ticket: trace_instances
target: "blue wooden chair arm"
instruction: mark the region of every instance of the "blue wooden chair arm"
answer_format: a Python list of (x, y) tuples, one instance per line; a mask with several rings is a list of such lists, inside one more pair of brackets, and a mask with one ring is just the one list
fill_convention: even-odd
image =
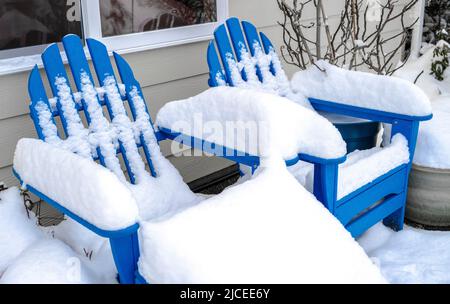
[[(157, 139), (160, 141), (168, 139), (183, 143), (183, 144), (210, 154), (228, 159), (244, 165), (250, 166), (255, 169), (259, 166), (260, 162), (259, 156), (252, 155), (241, 151), (231, 149), (218, 144), (209, 142), (205, 140), (187, 135), (179, 132), (175, 132), (167, 128), (159, 127), (159, 131), (156, 132)], [(297, 162), (302, 161), (318, 165), (337, 165), (346, 161), (346, 157), (345, 155), (339, 158), (323, 158), (303, 153), (299, 153), (296, 157), (286, 160), (286, 166), (294, 166)]]
[[(109, 238), (116, 238), (126, 236), (131, 234), (135, 232), (139, 229), (139, 224), (137, 223), (131, 226), (118, 230), (106, 230), (98, 227), (79, 216), (61, 204), (57, 202), (50, 198), (39, 190), (32, 186), (27, 184), (25, 187), (27, 190), (46, 202), (59, 211), (82, 225), (93, 232), (102, 237)], [(20, 175), (13, 169), (12, 170), (14, 175), (18, 180), (20, 184), (23, 184), (23, 181)]]
[(365, 119), (375, 121), (393, 124), (400, 120), (405, 121), (424, 121), (432, 119), (432, 114), (427, 115), (423, 116), (414, 116), (395, 113), (354, 106), (343, 104), (337, 102), (327, 101), (319, 99), (313, 98), (309, 98), (309, 100), (314, 109), (318, 111), (329, 112), (343, 115)]
[[(119, 279), (121, 283), (130, 284), (135, 282), (135, 273), (137, 270), (137, 262), (139, 258), (139, 254), (138, 237), (137, 232), (139, 228), (139, 224), (137, 223), (125, 228), (118, 230), (106, 230), (98, 227), (87, 221), (59, 203), (49, 197), (31, 185), (26, 185), (26, 189), (65, 215), (82, 225), (89, 230), (102, 237), (109, 239), (116, 266), (120, 275)], [(23, 184), (23, 181), (19, 174), (13, 169), (14, 176), (19, 180), (20, 184)], [(131, 264), (135, 267), (130, 269), (130, 260), (135, 261)]]

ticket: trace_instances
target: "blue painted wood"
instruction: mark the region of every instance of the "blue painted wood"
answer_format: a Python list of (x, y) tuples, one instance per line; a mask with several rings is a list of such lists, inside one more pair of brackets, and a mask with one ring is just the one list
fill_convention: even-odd
[(260, 160), (258, 156), (251, 155), (245, 152), (234, 150), (224, 146), (184, 134), (167, 129), (168, 128), (159, 127), (159, 130), (166, 138), (205, 152), (211, 154), (255, 168), (259, 166)]
[[(79, 92), (82, 90), (81, 73), (86, 73), (90, 80), (93, 85), (94, 83), (85, 54), (83, 48), (80, 38), (78, 36), (71, 34), (73, 35), (68, 35), (63, 38), (63, 43), (75, 84)], [(91, 122), (91, 118), (88, 109), (87, 105), (83, 99), (82, 102), (83, 108), (88, 124), (92, 123)], [(96, 148), (97, 154), (100, 163), (104, 166), (105, 164), (104, 157), (99, 147)], [(100, 101), (97, 96), (97, 102), (101, 105)]]
[[(363, 186), (342, 198), (337, 202), (337, 206), (340, 206), (352, 200), (360, 198), (363, 194), (367, 192), (372, 188), (376, 188), (377, 184), (381, 186), (388, 183), (386, 182), (389, 178), (395, 176), (403, 181), (404, 181), (404, 177), (400, 177), (401, 174), (405, 174), (406, 172), (401, 170), (408, 169), (408, 164), (404, 164), (391, 170), (387, 173), (377, 178), (371, 182)], [(383, 191), (388, 191), (386, 189), (382, 189), (378, 190), (371, 190), (377, 192), (373, 194), (376, 200), (380, 199), (383, 195)], [(377, 195), (382, 195), (378, 197)], [(399, 191), (395, 191), (398, 193)], [(386, 193), (386, 195), (390, 193)]]
[(219, 84), (218, 80), (220, 80), (226, 83), (227, 82), (226, 77), (224, 74), (224, 71), (221, 66), (214, 43), (211, 41), (208, 46), (207, 55), (207, 59), (210, 72), (209, 85), (211, 87), (215, 87), (219, 86)]
[(236, 60), (236, 58), (233, 51), (228, 37), (228, 33), (225, 25), (221, 25), (215, 30), (214, 35), (217, 46), (222, 63), (225, 71), (226, 77), (228, 84), (233, 85), (231, 74), (231, 70), (229, 66), (227, 56), (230, 56), (231, 60)]
[(351, 233), (354, 238), (358, 237), (368, 229), (385, 218), (394, 213), (398, 210), (404, 207), (405, 202), (404, 195), (397, 195), (386, 199), (383, 203), (378, 205), (368, 212), (362, 215), (353, 221), (345, 227)]
[[(55, 81), (57, 77), (65, 78), (69, 87), (70, 87), (70, 83), (62, 60), (58, 46), (56, 43), (55, 43), (48, 46), (42, 55), (42, 59), (47, 76), (52, 92), (54, 96), (58, 96), (58, 89), (56, 85)], [(69, 136), (67, 128), (67, 121), (65, 115), (60, 115), (61, 120), (66, 137)], [(60, 114), (63, 113), (61, 105), (58, 101), (57, 107)], [(75, 101), (72, 107), (76, 108)], [(70, 88), (70, 92), (72, 95), (72, 91)]]
[(249, 51), (247, 45), (246, 41), (243, 34), (239, 20), (236, 18), (229, 18), (226, 22), (227, 27), (236, 56), (237, 60), (239, 61), (243, 60), (241, 51), (242, 49), (248, 52)]
[(119, 275), (119, 282), (122, 284), (134, 284), (138, 270), (137, 264), (140, 256), (138, 237), (137, 233), (133, 233), (133, 234), (118, 238), (110, 238), (110, 245), (112, 250), (113, 256)]
[(271, 51), (275, 49), (269, 38), (263, 33), (261, 31), (260, 35), (263, 47), (267, 55)]
[(98, 235), (107, 238), (120, 238), (128, 236), (138, 231), (139, 227), (138, 223), (120, 230), (106, 230), (99, 228), (91, 223), (87, 221), (71, 211), (52, 199), (42, 192), (31, 185), (24, 183), (20, 175), (13, 169), (12, 171), (14, 176), (16, 177), (21, 185), (25, 186), (26, 189), (59, 211)]
[[(345, 157), (339, 160), (323, 160), (301, 154), (295, 159), (286, 161), (287, 166), (292, 165), (300, 159), (314, 164), (314, 194), (333, 214), (345, 224), (352, 220), (352, 224), (347, 227), (354, 235), (358, 235), (370, 226), (374, 220), (378, 221), (385, 219), (385, 224), (389, 224), (393, 229), (401, 229), (403, 222), (406, 187), (417, 137), (419, 122), (431, 119), (432, 115), (422, 116), (412, 116), (345, 105), (334, 102), (321, 100), (309, 97), (310, 102), (317, 111), (329, 112), (366, 119), (376, 122), (385, 122), (393, 125), (392, 135), (399, 133), (403, 134), (408, 141), (411, 157), (410, 163), (394, 169), (338, 201), (336, 199), (338, 172), (338, 164), (345, 161)], [(255, 42), (263, 47), (263, 51), (267, 54), (275, 48), (264, 33), (260, 33), (252, 23), (245, 21), (239, 22), (238, 18), (230, 18), (225, 25), (219, 26), (215, 33), (215, 40), (211, 41), (208, 53), (208, 63), (211, 72), (216, 72), (220, 69), (218, 60), (213, 59), (218, 56), (213, 44), (216, 43), (226, 72), (227, 66), (224, 60), (225, 54), (230, 52), (229, 37), (235, 47), (245, 39), (251, 54), (255, 56)], [(360, 212), (386, 196), (390, 199), (366, 214), (362, 217), (358, 218)], [(389, 207), (383, 207), (390, 201), (394, 201), (404, 207), (393, 210)], [(218, 86), (217, 82), (210, 81), (209, 86)], [(228, 85), (233, 86), (228, 76), (227, 81)], [(275, 74), (272, 63), (271, 72)], [(367, 140), (372, 141), (371, 135)], [(242, 36), (241, 25), (244, 33)], [(238, 53), (236, 58), (240, 58)]]
[[(101, 236), (109, 238), (113, 255), (119, 274), (120, 283), (134, 283), (137, 270), (137, 262), (139, 255), (139, 249), (137, 231), (140, 225), (136, 224), (118, 231), (105, 231), (88, 222), (35, 188), (31, 185), (26, 185), (30, 191), (60, 211), (95, 233)], [(91, 83), (95, 84), (80, 38), (74, 34), (63, 37), (63, 43), (70, 67), (77, 89), (81, 91), (81, 73), (85, 72), (91, 79)], [(30, 75), (28, 87), (31, 99), (30, 112), (40, 139), (44, 139), (43, 130), (39, 127), (37, 112), (35, 108), (37, 102), (42, 101), (47, 105), (54, 116), (60, 116), (67, 136), (67, 123), (57, 99), (57, 111), (52, 111), (45, 91), (44, 85), (37, 67), (35, 67)], [(58, 91), (55, 81), (56, 77), (65, 77), (70, 88), (70, 83), (57, 45), (53, 44), (48, 47), (42, 55), (44, 66), (53, 94), (57, 97)], [(88, 39), (87, 43), (89, 48), (97, 76), (101, 85), (107, 76), (114, 76), (114, 72), (105, 46), (97, 41)], [(135, 79), (130, 67), (119, 55), (113, 54), (121, 77), (126, 86), (127, 96), (123, 100), (128, 101), (134, 120), (136, 116), (136, 112), (130, 97), (130, 92), (133, 88), (137, 88), (142, 99), (145, 100), (140, 86)], [(151, 172), (155, 176), (150, 154), (146, 146), (141, 144), (145, 141), (141, 135), (141, 143), (137, 143), (138, 148), (143, 147)], [(89, 124), (91, 120), (86, 103), (82, 99), (82, 105), (72, 104), (77, 111), (84, 110)], [(131, 172), (122, 144), (117, 153), (122, 153), (129, 173)], [(106, 97), (104, 102), (98, 100), (100, 105), (106, 105), (112, 118), (111, 108)], [(162, 135), (154, 133), (158, 141), (163, 139)], [(101, 164), (103, 164), (101, 152), (97, 150)], [(22, 184), (20, 177), (14, 170), (13, 172)], [(149, 123), (153, 127), (151, 119)], [(129, 178), (133, 181), (133, 176)], [(71, 89), (70, 93), (74, 95)], [(75, 189), (81, 191), (83, 189)]]
[[(30, 115), (32, 119), (39, 138), (44, 141), (45, 136), (43, 135), (43, 131), (39, 123), (37, 112), (35, 108), (38, 102), (43, 102), (48, 108), (51, 112), (51, 107), (48, 100), (45, 90), (43, 82), (38, 69), (37, 65), (35, 65), (29, 77), (28, 82), (28, 90), (31, 101), (29, 108), (30, 108)], [(52, 121), (56, 127), (55, 121), (52, 116)]]
[[(134, 120), (136, 120), (136, 110), (130, 94), (133, 88), (137, 89), (139, 95), (141, 99), (145, 101), (140, 84), (135, 78), (131, 68), (125, 60), (117, 53), (113, 53), (115, 60), (121, 79), (125, 86), (128, 103)], [(150, 152), (148, 149), (147, 145), (142, 145), (147, 162), (152, 176), (155, 177), (157, 176), (152, 160)], [(92, 39), (88, 39), (88, 45), (92, 48), (102, 48), (105, 55), (106, 53), (106, 47), (98, 41)], [(149, 118), (149, 122), (154, 132), (155, 130), (146, 104), (144, 104), (145, 108)], [(142, 134), (140, 136), (140, 142), (145, 144), (145, 140)]]
[[(137, 264), (139, 257), (139, 248), (137, 232), (139, 228), (139, 224), (137, 223), (129, 227), (119, 230), (106, 230), (99, 228), (72, 212), (32, 186), (27, 184), (26, 189), (50, 205), (54, 208), (98, 235), (109, 239), (113, 256), (119, 276), (120, 283), (125, 284), (130, 284), (134, 283), (134, 275), (137, 270)], [(21, 178), (13, 168), (13, 173), (22, 185), (23, 183)]]
[(313, 192), (316, 198), (333, 214), (335, 213), (336, 202), (337, 192), (338, 170), (338, 164), (314, 164), (314, 171)]
[[(241, 164), (255, 168), (259, 167), (260, 161), (258, 156), (253, 155), (240, 151), (231, 149), (218, 144), (177, 132), (171, 130), (160, 126), (158, 133), (162, 140), (167, 139), (173, 140), (213, 155), (231, 160)], [(345, 156), (337, 159), (326, 159), (302, 153), (300, 153), (295, 157), (285, 161), (287, 166), (293, 166), (300, 160), (316, 164), (330, 165), (334, 164), (337, 165), (344, 162), (347, 158)]]
[(148, 283), (145, 279), (139, 272), (138, 270), (136, 273), (135, 284), (148, 284)]
[(349, 223), (355, 216), (364, 210), (385, 197), (392, 195), (397, 195), (405, 191), (404, 183), (408, 168), (405, 164), (404, 166), (394, 169), (361, 188), (357, 190), (357, 194), (351, 194), (352, 197), (345, 197), (337, 202), (337, 207), (335, 210), (336, 217), (345, 225)]
[(342, 104), (330, 101), (328, 101), (312, 98), (308, 98), (313, 107), (318, 111), (329, 112), (338, 114), (381, 122), (392, 124), (396, 123), (397, 120), (414, 121), (424, 121), (432, 119), (432, 114), (424, 116), (413, 116), (383, 111), (370, 109)]
[[(248, 45), (249, 45), (250, 51), (253, 56), (255, 55), (255, 44), (259, 45), (259, 48), (260, 46), (263, 51), (263, 49), (258, 32), (256, 28), (253, 24), (249, 22), (243, 21), (242, 23), (242, 27), (244, 31)], [(236, 17), (236, 22), (240, 22), (237, 19)]]
[(404, 184), (404, 194), (402, 195), (403, 203), (402, 207), (388, 217), (383, 220), (383, 223), (387, 226), (391, 227), (393, 230), (398, 231), (403, 229), (405, 213), (405, 206), (406, 200), (409, 175), (411, 168), (417, 141), (417, 136), (419, 129), (419, 121), (414, 121), (398, 120), (393, 124), (391, 133), (391, 137), (397, 134), (401, 134), (408, 139), (408, 145), (410, 153), (410, 162), (408, 166), (407, 174), (405, 175)]

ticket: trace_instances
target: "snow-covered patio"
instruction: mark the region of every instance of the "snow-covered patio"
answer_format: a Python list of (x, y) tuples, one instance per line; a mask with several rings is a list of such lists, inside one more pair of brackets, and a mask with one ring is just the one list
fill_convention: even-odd
[[(31, 132), (0, 131), (0, 284), (39, 283), (123, 284), (298, 283), (433, 284), (450, 283), (450, 37), (450, 1), (408, 0), (401, 4), (394, 0), (370, 1), (342, 0), (340, 8), (325, 1), (250, 1), (253, 5), (233, 0), (165, 1), (138, 2), (114, 1), (76, 1), (66, 13), (70, 30), (50, 30), (40, 15), (35, 21), (21, 1), (0, 12), (0, 24), (18, 15), (25, 34), (7, 28), (5, 38), (0, 37), (0, 124), (11, 117), (35, 129)], [(279, 13), (276, 31), (268, 29), (255, 12), (255, 21), (229, 16), (229, 1), (237, 13), (241, 8), (270, 7)], [(18, 72), (27, 76), (13, 85), (23, 91), (28, 86), (27, 101), (19, 100), (10, 107), (2, 107), (2, 97), (12, 93), (3, 89)], [(224, 186), (213, 194), (201, 194), (188, 183), (208, 177), (204, 184)], [(40, 206), (60, 215), (60, 220), (41, 225)], [(64, 9), (32, 4), (36, 11), (62, 15)], [(233, 179), (220, 173), (224, 169), (233, 167)], [(41, 33), (28, 32), (33, 23)], [(13, 55), (16, 45), (23, 57)], [(154, 88), (152, 78), (161, 81)]]

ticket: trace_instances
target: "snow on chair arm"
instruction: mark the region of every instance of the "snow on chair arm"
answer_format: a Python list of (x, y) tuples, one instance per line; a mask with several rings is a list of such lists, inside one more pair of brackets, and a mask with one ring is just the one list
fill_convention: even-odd
[(157, 116), (157, 123), (160, 129), (182, 134), (188, 138), (193, 137), (204, 140), (234, 150), (256, 156), (263, 157), (279, 153), (285, 160), (298, 159), (300, 155), (308, 155), (312, 157), (324, 159), (337, 159), (345, 157), (346, 151), (346, 145), (336, 128), (328, 121), (313, 111), (296, 105), (287, 99), (271, 94), (233, 87), (217, 87), (185, 100), (181, 100), (168, 103), (160, 110)]
[(120, 182), (112, 172), (89, 159), (83, 158), (71, 152), (53, 146), (40, 140), (24, 138), (18, 142), (14, 156), (14, 171), (24, 187), (32, 188), (59, 205), (61, 211), (68, 211), (67, 214), (91, 230), (105, 237), (117, 236), (130, 233), (137, 230), (138, 210), (135, 200), (128, 188)]
[(308, 97), (316, 110), (326, 111), (368, 119), (376, 119), (388, 123), (396, 119), (413, 120), (426, 120), (431, 118), (432, 110), (429, 99), (421, 89), (406, 81), (395, 77), (377, 75), (363, 72), (343, 70), (324, 61), (318, 61), (315, 66), (295, 74), (291, 82), (293, 91)]

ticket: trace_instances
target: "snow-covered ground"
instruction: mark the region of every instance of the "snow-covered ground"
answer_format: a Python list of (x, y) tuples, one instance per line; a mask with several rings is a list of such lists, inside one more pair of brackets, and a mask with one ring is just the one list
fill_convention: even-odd
[[(112, 262), (112, 258), (107, 256), (110, 251), (106, 248), (95, 248), (95, 252), (89, 254), (94, 248), (88, 244), (92, 237), (96, 238), (94, 243), (99, 244), (98, 238), (89, 231), (84, 231), (80, 225), (71, 228), (71, 236), (83, 239), (78, 248), (72, 248), (62, 240), (49, 228), (38, 227), (31, 211), (28, 218), (19, 190), (15, 187), (0, 192), (0, 284), (7, 283), (66, 283), (70, 284), (101, 283), (115, 283), (115, 273)], [(67, 229), (68, 224), (61, 225), (60, 229)]]
[[(61, 225), (44, 229), (36, 227), (34, 218), (28, 219), (18, 189), (12, 188), (4, 192), (0, 192), (0, 224), (5, 222), (8, 217), (8, 229), (3, 229), (10, 236), (2, 235), (1, 245), (9, 245), (8, 249), (4, 247), (0, 253), (0, 283), (17, 282), (37, 282), (50, 283), (54, 282), (65, 283), (116, 283), (114, 276), (115, 270), (108, 250), (102, 247), (108, 245), (107, 240), (103, 243), (98, 241), (91, 233), (74, 222), (66, 221)], [(450, 232), (425, 231), (406, 226), (402, 232), (394, 232), (380, 223), (371, 228), (357, 240), (362, 247), (375, 264), (379, 266), (384, 277), (391, 283), (450, 283)], [(14, 210), (14, 216), (6, 217), (6, 209)], [(69, 247), (66, 243), (79, 244), (78, 248)], [(90, 259), (85, 257), (85, 253), (93, 252)], [(66, 239), (68, 235), (73, 236), (72, 240)], [(17, 245), (12, 248), (11, 244)]]
[[(426, 115), (432, 111), (427, 96), (418, 88), (403, 80), (344, 71), (322, 62), (318, 63), (327, 73), (314, 68), (297, 74), (292, 84), (298, 89), (291, 92), (284, 77), (280, 79), (270, 76), (268, 60), (274, 55), (257, 58), (268, 77), (261, 85), (261, 89), (275, 94), (225, 87), (212, 89), (187, 100), (168, 103), (158, 115), (158, 125), (179, 131), (175, 125), (181, 121), (196, 126), (195, 114), (203, 114), (204, 120), (224, 123), (238, 120), (268, 123), (269, 128), (262, 128), (255, 150), (261, 157), (261, 165), (253, 177), (230, 188), (212, 198), (197, 198), (183, 182), (181, 177), (161, 154), (141, 96), (136, 89), (129, 93), (137, 112), (135, 123), (128, 118), (116, 82), (105, 80), (104, 91), (112, 105), (113, 119), (111, 123), (103, 119), (98, 107), (87, 107), (94, 120), (93, 135), (81, 124), (66, 82), (57, 80), (59, 107), (69, 121), (69, 140), (55, 140), (54, 127), (47, 128), (46, 142), (22, 138), (17, 147), (13, 165), (26, 184), (31, 185), (102, 229), (120, 229), (137, 222), (142, 226), (139, 232), (141, 256), (139, 263), (140, 272), (149, 282), (174, 283), (186, 282), (299, 283), (323, 282), (384, 283), (381, 272), (387, 281), (393, 283), (450, 283), (450, 255), (445, 249), (450, 246), (450, 232), (430, 232), (407, 228), (398, 234), (380, 225), (373, 227), (356, 242), (338, 221), (286, 169), (284, 160), (302, 152), (321, 157), (339, 157), (345, 155), (345, 146), (337, 131), (330, 122), (309, 109), (299, 107), (282, 96), (296, 95), (303, 102), (309, 96), (332, 100), (336, 98), (348, 104), (412, 115)], [(96, 236), (70, 220), (57, 227), (44, 229), (36, 226), (23, 211), (17, 189), (13, 188), (0, 194), (0, 236), (0, 282), (9, 283), (18, 282), (75, 283), (114, 282), (115, 269), (107, 241)], [(387, 157), (379, 151), (364, 152), (375, 162), (379, 156), (398, 165), (407, 161), (409, 156), (403, 137), (395, 137), (391, 146), (383, 149), (387, 156), (394, 152), (397, 158)], [(125, 149), (137, 186), (126, 182), (115, 155), (118, 139)], [(150, 152), (157, 177), (150, 176), (136, 147), (139, 142)], [(246, 135), (229, 146), (228, 137), (212, 138), (214, 142), (246, 152)], [(361, 154), (342, 167), (353, 175), (371, 166), (359, 162)], [(96, 105), (98, 93), (93, 85), (85, 81), (82, 94), (86, 101)], [(255, 73), (253, 63), (249, 61), (235, 71), (234, 80), (239, 80), (241, 68), (248, 74)], [(48, 105), (38, 116), (42, 126), (50, 124)], [(92, 161), (97, 152), (106, 157), (106, 169)], [(204, 138), (203, 130), (193, 129), (189, 134)], [(341, 185), (340, 192), (353, 185), (340, 175), (345, 185)], [(434, 102), (433, 110), (448, 107), (445, 103)], [(355, 91), (353, 83), (359, 83), (364, 89)], [(440, 148), (439, 143), (430, 143), (429, 148)], [(390, 168), (380, 166), (377, 175)], [(445, 123), (438, 131), (449, 130)], [(299, 91), (302, 86), (311, 91)], [(285, 127), (284, 133), (277, 129)]]
[(424, 283), (433, 284), (450, 283), (450, 232), (446, 231), (427, 231), (410, 227), (405, 225), (405, 229), (399, 232), (395, 232), (380, 223), (373, 227), (358, 239), (359, 244), (363, 247), (366, 252), (379, 267), (387, 280), (391, 283)]

